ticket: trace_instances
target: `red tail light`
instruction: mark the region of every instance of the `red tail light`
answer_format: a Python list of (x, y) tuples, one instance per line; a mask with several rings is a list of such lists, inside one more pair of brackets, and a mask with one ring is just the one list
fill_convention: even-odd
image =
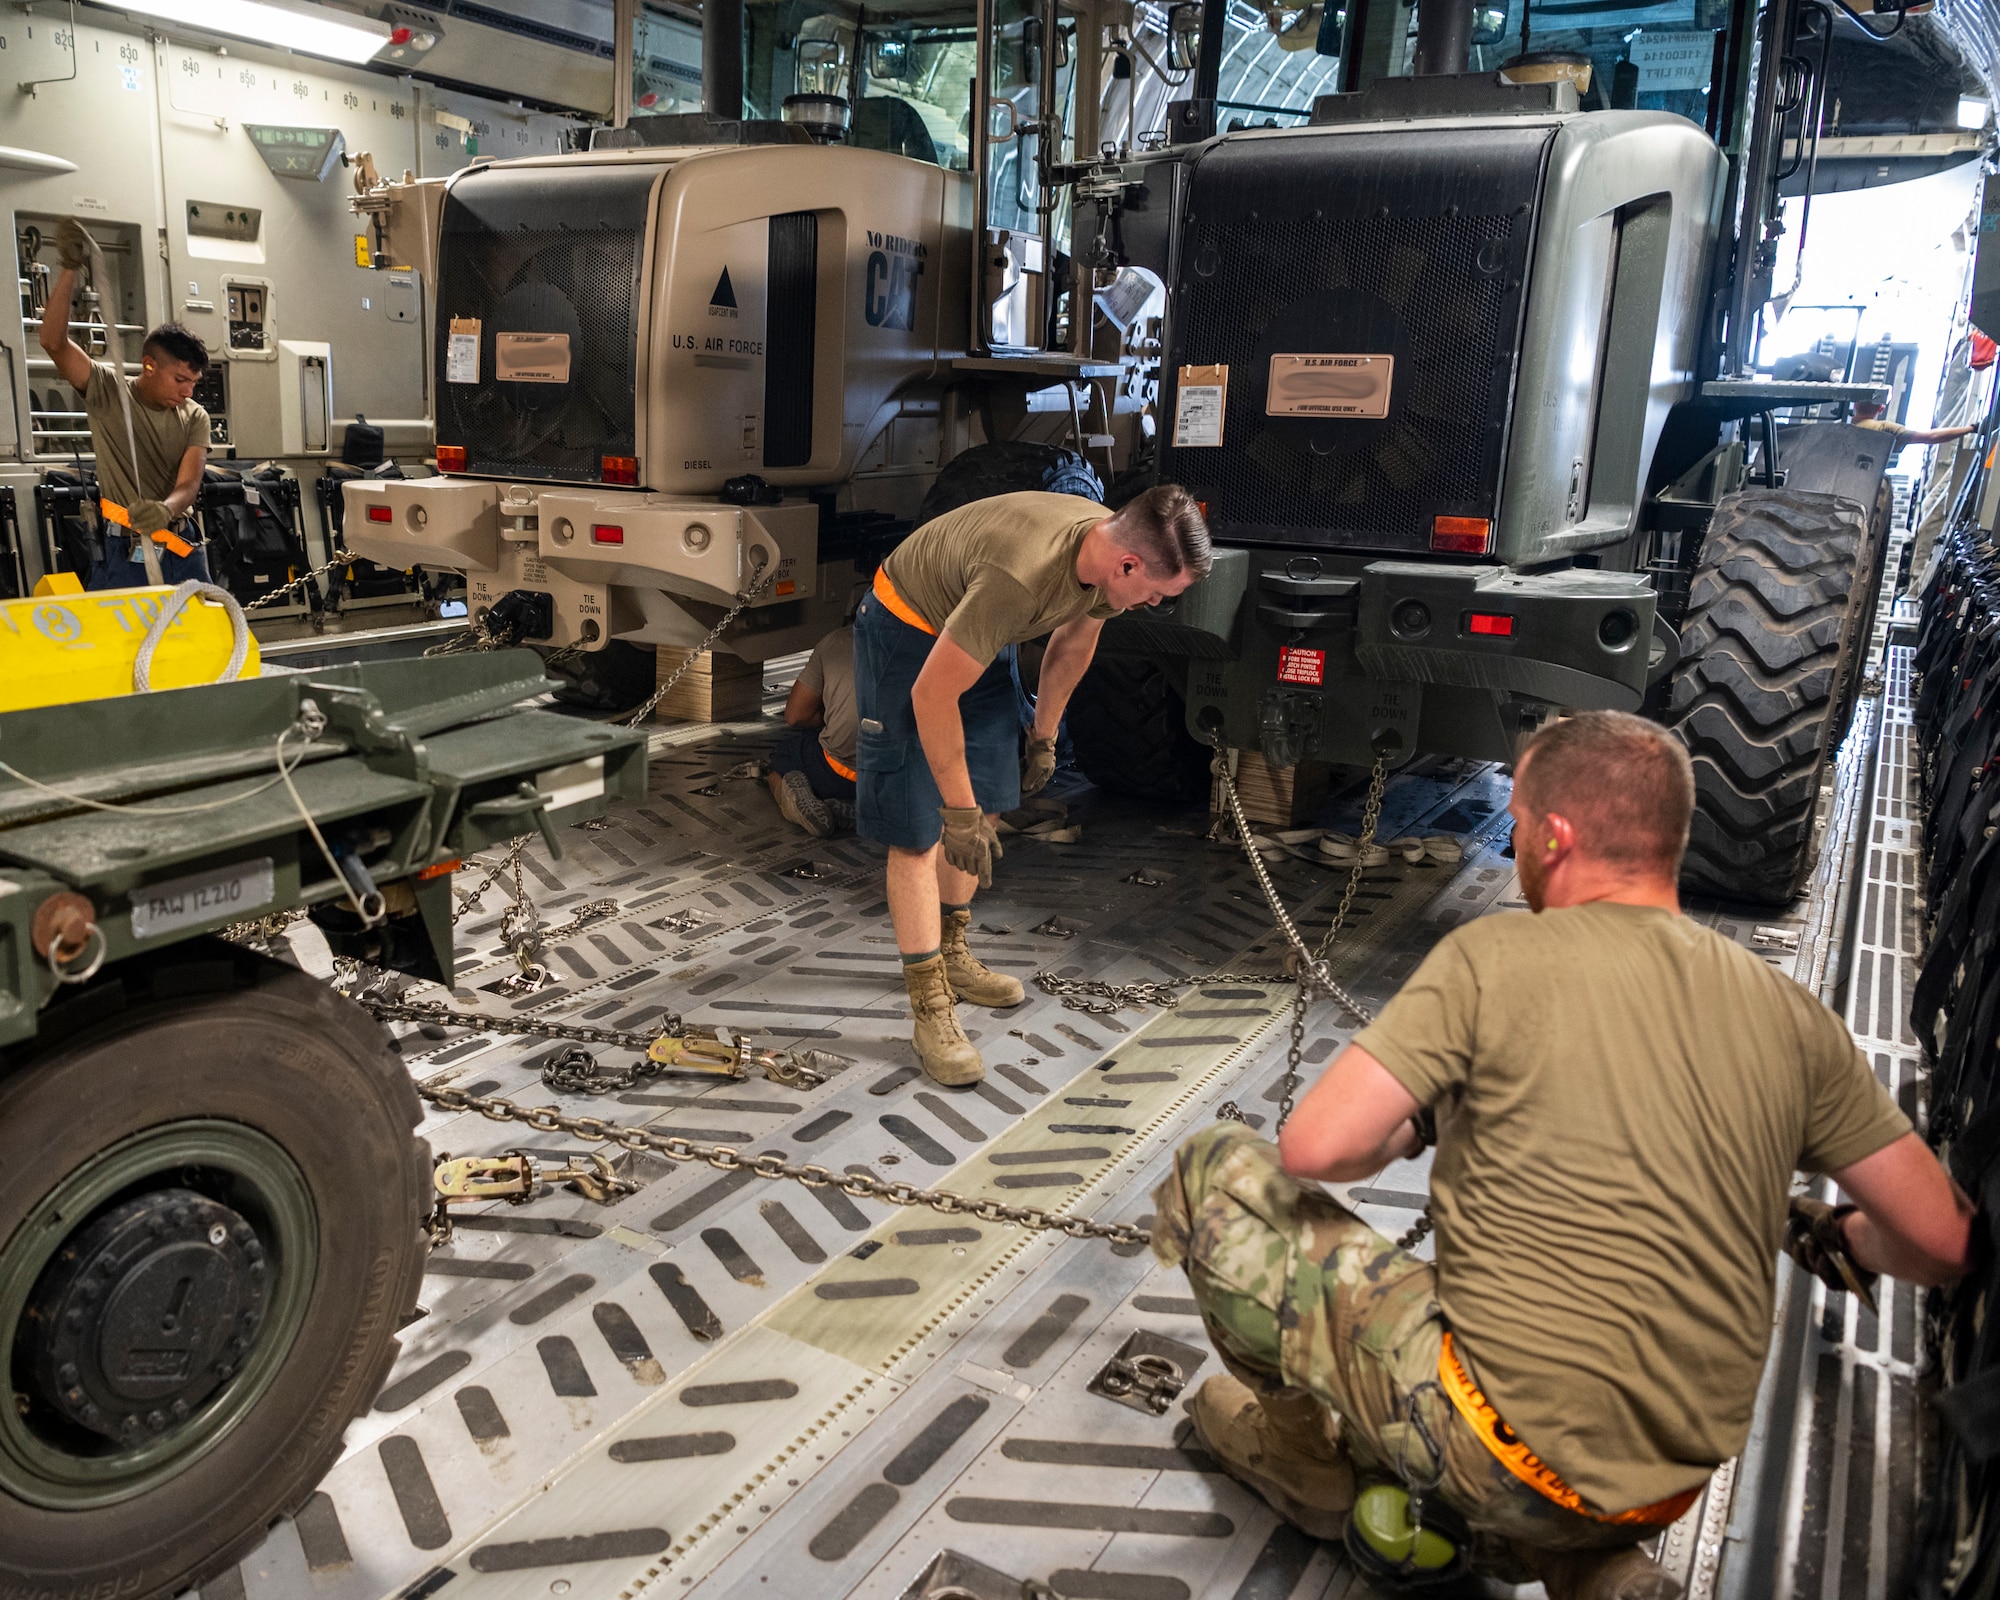
[(1436, 552), (1480, 555), (1488, 553), (1491, 547), (1491, 521), (1484, 518), (1438, 516), (1434, 518), (1430, 546)]
[(376, 523), (391, 523), (394, 519), (393, 512), (390, 506), (383, 504), (370, 504), (367, 508), (367, 520)]
[(439, 472), (463, 472), (467, 470), (467, 450), (464, 446), (439, 445), (436, 450), (436, 464)]
[(1516, 619), (1512, 615), (1472, 613), (1468, 616), (1467, 630), (1470, 634), (1499, 637), (1511, 637), (1514, 632)]
[(601, 458), (601, 476), (603, 483), (633, 486), (638, 484), (638, 459), (634, 457), (606, 456)]
[(595, 544), (623, 544), (625, 535), (622, 526), (597, 524), (592, 526), (592, 539)]

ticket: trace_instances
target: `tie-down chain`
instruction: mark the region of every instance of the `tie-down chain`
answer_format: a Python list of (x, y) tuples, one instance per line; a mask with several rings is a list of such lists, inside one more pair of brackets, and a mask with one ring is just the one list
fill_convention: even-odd
[[(1135, 1246), (1149, 1242), (1148, 1232), (1130, 1224), (1109, 1223), (853, 1173), (837, 1174), (818, 1164), (792, 1164), (773, 1154), (747, 1157), (738, 1149), (590, 1117), (569, 1117), (553, 1106), (525, 1107), (509, 1099), (419, 1085), (420, 1096), (444, 1110), (476, 1111), (490, 1120), (521, 1123), (539, 1132), (565, 1132), (583, 1139), (772, 1180), (788, 1180), (892, 1204)], [(652, 1035), (518, 1017), (498, 1018), (454, 1010), (437, 1002), (415, 1002), (362, 995), (358, 1001), (380, 1020), (405, 1020), (631, 1049), (644, 1058), (633, 1068), (607, 1075), (584, 1050), (564, 1052), (545, 1067), (545, 1081), (552, 1089), (589, 1092), (626, 1088), (651, 1072), (673, 1069), (742, 1078), (754, 1064), (768, 1079), (794, 1087), (815, 1087), (824, 1076), (776, 1051), (752, 1051), (741, 1039), (725, 1043), (710, 1030), (691, 1029), (670, 1013)], [(1278, 1130), (1289, 1119), (1301, 1074), (1306, 1012), (1316, 995), (1328, 995), (1365, 1026), (1373, 1015), (1332, 978), (1326, 960), (1348, 917), (1377, 828), (1386, 784), (1386, 760), (1378, 759), (1371, 772), (1356, 859), (1334, 917), (1317, 947), (1308, 947), (1261, 860), (1219, 742), (1214, 768), (1225, 802), (1275, 921), (1291, 947), (1292, 974), (1261, 976), (1221, 972), (1171, 983), (1118, 986), (1037, 975), (1042, 988), (1071, 1004), (1088, 996), (1100, 1002), (1079, 1009), (1112, 1010), (1128, 1002), (1174, 1005), (1182, 988), (1219, 981), (1296, 982)], [(461, 913), (511, 865), (519, 878), (519, 851), (525, 840), (461, 901)], [(1431, 1229), (1428, 1208), (1397, 1245), (1413, 1249)], [(1247, 1121), (1233, 1100), (1217, 1108), (1219, 1117)]]

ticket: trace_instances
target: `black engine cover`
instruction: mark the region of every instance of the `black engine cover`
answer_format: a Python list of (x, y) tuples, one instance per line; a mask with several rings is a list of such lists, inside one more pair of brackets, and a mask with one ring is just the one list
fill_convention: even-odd
[[(1553, 127), (1400, 128), (1393, 132), (1317, 132), (1224, 139), (1196, 158), (1171, 305), (1162, 476), (1192, 488), (1217, 536), (1243, 542), (1364, 550), (1429, 551), (1432, 519), (1438, 515), (1495, 518), (1536, 208)], [(1294, 355), (1391, 357), (1387, 414), (1374, 419), (1269, 414), (1272, 357)], [(1222, 447), (1177, 447), (1173, 440), (1181, 366), (1229, 367)]]
[[(437, 443), (466, 447), (471, 473), (563, 481), (600, 481), (603, 456), (635, 457), (635, 384), (640, 286), (652, 192), (663, 168), (644, 166), (597, 170), (503, 169), (472, 173), (453, 184), (445, 202), (440, 228), (435, 379)], [(507, 381), (498, 376), (498, 337), (511, 334), (556, 335), (567, 341), (567, 381)], [(475, 382), (452, 382), (451, 339), (454, 326), (476, 325), (478, 352)]]

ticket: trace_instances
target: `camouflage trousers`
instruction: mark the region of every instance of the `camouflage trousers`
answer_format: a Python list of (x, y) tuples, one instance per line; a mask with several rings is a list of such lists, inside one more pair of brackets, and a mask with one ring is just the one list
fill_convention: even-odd
[(1177, 1150), (1173, 1175), (1155, 1192), (1154, 1252), (1166, 1265), (1184, 1265), (1210, 1339), (1231, 1372), (1256, 1392), (1308, 1391), (1330, 1411), (1328, 1431), (1361, 1473), (1391, 1478), (1438, 1495), (1476, 1532), (1549, 1549), (1616, 1548), (1649, 1536), (1657, 1529), (1607, 1525), (1559, 1506), (1516, 1478), (1487, 1450), (1438, 1382), (1443, 1323), (1432, 1266), (1402, 1251), (1326, 1194), (1283, 1173), (1275, 1147), (1238, 1123), (1222, 1123), (1196, 1134)]

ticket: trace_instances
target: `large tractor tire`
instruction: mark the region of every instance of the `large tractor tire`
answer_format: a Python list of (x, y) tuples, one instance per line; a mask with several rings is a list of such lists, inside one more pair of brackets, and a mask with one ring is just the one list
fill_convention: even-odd
[(1823, 776), (1851, 722), (1880, 586), (1888, 520), (1884, 490), (1871, 514), (1848, 499), (1800, 490), (1752, 488), (1724, 498), (1712, 519), (1691, 589), (1680, 662), (1667, 695), (1664, 721), (1685, 741), (1694, 764), (1697, 797), (1681, 882), (1690, 892), (1771, 907), (1786, 905), (1803, 889), (1817, 859), (1816, 809)]
[(0, 1594), (169, 1596), (228, 1567), (305, 1500), (338, 1456), (347, 1423), (370, 1406), (397, 1352), (396, 1332), (414, 1308), (427, 1253), (423, 1229), (430, 1187), (428, 1151), (411, 1133), (420, 1108), (407, 1073), (367, 1015), (305, 974), (230, 946), (203, 940), (118, 968), (46, 1018), (54, 1040), (0, 1068), (0, 1348), (12, 1401), (0, 1409)]
[(969, 503), (1007, 493), (1033, 491), (1076, 495), (1103, 503), (1104, 489), (1099, 475), (1083, 456), (1073, 450), (1023, 440), (977, 445), (955, 456), (940, 472), (920, 504), (917, 526)]
[(1184, 806), (1208, 795), (1213, 752), (1186, 731), (1184, 698), (1160, 667), (1142, 657), (1098, 656), (1073, 695), (1067, 718), (1078, 765), (1097, 787), (1155, 804)]

